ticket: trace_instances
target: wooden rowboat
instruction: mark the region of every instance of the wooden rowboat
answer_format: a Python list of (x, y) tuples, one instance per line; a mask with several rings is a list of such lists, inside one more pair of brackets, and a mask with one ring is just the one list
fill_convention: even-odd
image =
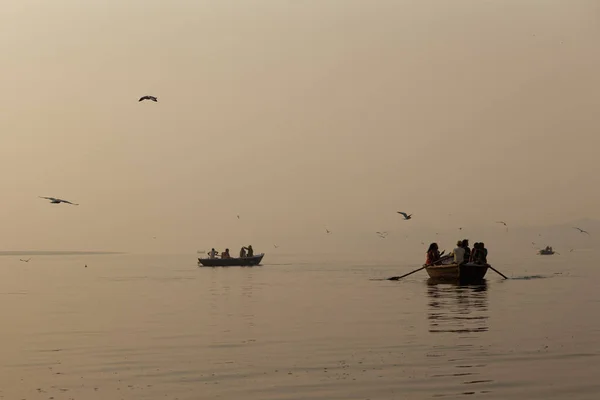
[(483, 265), (471, 263), (461, 264), (460, 265), (454, 264), (452, 260), (448, 260), (445, 264), (429, 266), (425, 268), (430, 278), (437, 280), (452, 281), (457, 281), (464, 283), (481, 282), (484, 278), (489, 267), (488, 264)]
[(264, 253), (262, 253), (251, 257), (235, 258), (198, 258), (198, 262), (199, 266), (204, 267), (217, 267), (240, 266), (255, 266), (259, 265), (262, 260)]

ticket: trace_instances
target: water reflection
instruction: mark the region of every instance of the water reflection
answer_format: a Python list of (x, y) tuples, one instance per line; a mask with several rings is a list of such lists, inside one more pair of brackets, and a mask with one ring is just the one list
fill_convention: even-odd
[(488, 331), (488, 309), (487, 286), (485, 281), (476, 285), (461, 285), (457, 283), (437, 282), (430, 279), (427, 284), (429, 332), (436, 335), (435, 343), (429, 353), (438, 355), (440, 362), (430, 377), (435, 379), (443, 389), (442, 393), (434, 394), (434, 397), (443, 397), (489, 393), (493, 380), (486, 376), (485, 369), (489, 355), (480, 334)]
[(476, 285), (462, 285), (450, 283), (442, 283), (431, 279), (427, 281), (427, 292), (429, 300), (428, 304), (429, 306), (428, 317), (430, 324), (429, 332), (435, 333), (446, 332), (461, 333), (484, 332), (488, 330), (488, 312), (487, 283), (483, 282)]

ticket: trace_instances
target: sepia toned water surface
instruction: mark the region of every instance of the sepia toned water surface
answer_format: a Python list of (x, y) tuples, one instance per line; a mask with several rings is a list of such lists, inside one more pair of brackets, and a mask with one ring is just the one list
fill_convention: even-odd
[(505, 281), (489, 270), (486, 285), (466, 286), (430, 283), (424, 270), (399, 281), (371, 280), (405, 273), (419, 266), (400, 262), (395, 265), (356, 260), (341, 261), (331, 254), (318, 260), (290, 255), (266, 255), (263, 266), (251, 268), (197, 268), (195, 255), (150, 256), (136, 255), (74, 255), (34, 256), (29, 263), (20, 262), (18, 256), (0, 256), (0, 399), (149, 399), (261, 399), (421, 399), (444, 398), (520, 399), (597, 399), (600, 392), (600, 312), (599, 269), (591, 252), (546, 257), (532, 255), (493, 264), (512, 279)]

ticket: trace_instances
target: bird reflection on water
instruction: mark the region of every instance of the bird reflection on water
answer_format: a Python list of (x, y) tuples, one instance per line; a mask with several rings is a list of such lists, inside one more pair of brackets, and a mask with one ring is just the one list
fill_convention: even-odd
[(488, 311), (487, 284), (485, 281), (476, 285), (461, 285), (453, 283), (445, 283), (430, 279), (427, 282), (427, 293), (429, 300), (428, 304), (429, 306), (428, 318), (430, 322), (430, 327), (429, 332), (435, 333), (446, 332), (462, 333), (477, 332), (484, 332), (488, 330), (487, 322), (488, 318), (487, 311)]

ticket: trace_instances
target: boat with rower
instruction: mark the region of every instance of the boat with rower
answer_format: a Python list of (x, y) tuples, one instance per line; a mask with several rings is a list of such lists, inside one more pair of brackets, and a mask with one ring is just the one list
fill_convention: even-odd
[(472, 283), (481, 282), (484, 278), (490, 265), (488, 264), (477, 264), (473, 263), (455, 264), (453, 258), (449, 257), (440, 260), (436, 265), (432, 265), (424, 266), (430, 278), (437, 280), (448, 281), (457, 281), (463, 283)]
[(264, 257), (264, 253), (259, 254), (248, 257), (228, 258), (198, 258), (198, 263), (200, 267), (218, 267), (241, 266), (258, 266)]

